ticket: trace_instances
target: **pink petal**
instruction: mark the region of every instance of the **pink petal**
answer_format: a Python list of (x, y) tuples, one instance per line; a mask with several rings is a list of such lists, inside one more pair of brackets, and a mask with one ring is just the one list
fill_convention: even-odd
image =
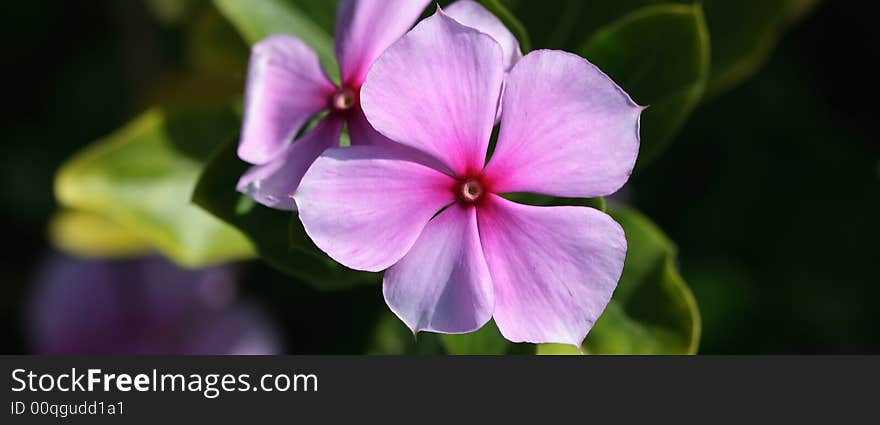
[(622, 228), (609, 216), (595, 209), (584, 207), (539, 207), (517, 204), (492, 194), (490, 199), (477, 210), (481, 241), (494, 285), (495, 302), (494, 319), (505, 338), (515, 342), (580, 344), (609, 301), (622, 272), (626, 250), (626, 240)]
[(342, 79), (345, 84), (358, 87), (362, 83), (371, 65), (382, 52), (411, 28), (430, 0), (343, 0), (339, 6), (336, 23), (335, 40), (335, 50), (340, 66)]
[(273, 35), (253, 46), (250, 57), (245, 94), (242, 134), (238, 152), (240, 158), (254, 164), (264, 164), (274, 159), (307, 121), (311, 117), (325, 108), (335, 88), (322, 71), (316, 54), (297, 38), (287, 35)]
[(348, 130), (352, 145), (361, 145), (384, 146), (390, 143), (395, 143), (374, 129), (368, 121), (362, 110), (359, 108), (352, 112), (348, 121)]
[(354, 112), (348, 122), (348, 129), (352, 145), (359, 146), (374, 146), (397, 151), (396, 153), (407, 160), (425, 165), (447, 174), (453, 174), (452, 171), (436, 158), (412, 147), (395, 142), (389, 139), (374, 129), (370, 124), (361, 110)]
[(296, 204), (292, 196), (305, 173), (314, 161), (324, 150), (338, 145), (344, 121), (333, 117), (327, 117), (313, 129), (290, 145), (286, 146), (276, 159), (266, 164), (253, 166), (242, 176), (237, 185), (237, 190), (247, 195), (259, 203), (274, 208), (284, 210), (296, 210)]
[(509, 75), (503, 99), (503, 115), (496, 149), (485, 171), (496, 193), (529, 192), (568, 197), (596, 197), (614, 193), (627, 181), (635, 163), (639, 145), (639, 117), (642, 109), (604, 73), (581, 57), (566, 52), (543, 50), (530, 53), (520, 60)]
[(413, 332), (426, 331), (449, 333), (466, 333), (479, 329), (491, 318), (494, 303), (491, 280), (480, 244), (475, 208), (454, 204), (429, 222), (412, 248), (400, 261), (386, 271), (383, 283), (383, 291), (386, 302), (392, 310)]
[(465, 26), (471, 27), (489, 35), (501, 45), (504, 56), (504, 69), (509, 71), (518, 60), (523, 56), (517, 39), (497, 17), (478, 3), (472, 0), (458, 0), (443, 9), (443, 12)]
[(504, 74), (502, 52), (499, 44), (483, 33), (465, 26), (439, 12), (424, 20), (387, 50), (374, 64), (361, 91), (361, 103), (366, 116), (375, 129), (396, 142), (406, 144), (436, 157), (458, 174), (481, 170), (492, 129)]
[(429, 167), (403, 159), (395, 150), (369, 146), (353, 146), (346, 148), (331, 148), (318, 158), (304, 176), (295, 197), (304, 229), (317, 246), (338, 262), (350, 268), (374, 272), (383, 270), (394, 264), (408, 252), (429, 220), (443, 207), (455, 200), (452, 190), (454, 179)]

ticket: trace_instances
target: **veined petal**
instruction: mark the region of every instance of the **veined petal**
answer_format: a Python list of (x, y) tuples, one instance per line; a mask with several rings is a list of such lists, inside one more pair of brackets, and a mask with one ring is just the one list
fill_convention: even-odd
[(494, 319), (505, 338), (514, 342), (581, 344), (587, 333), (606, 307), (621, 275), (626, 253), (626, 241), (623, 230), (611, 217), (593, 208), (568, 206), (554, 207), (523, 206), (493, 195), (477, 210), (481, 241), (493, 284), (495, 299)]
[(363, 81), (373, 61), (389, 46), (411, 28), (430, 0), (344, 0), (340, 3), (337, 15), (335, 35), (335, 52), (339, 61), (342, 79), (345, 84), (359, 86)]
[(429, 220), (442, 208), (455, 200), (452, 190), (455, 181), (445, 174), (421, 164), (409, 161), (395, 150), (369, 146), (353, 146), (346, 148), (329, 149), (318, 158), (304, 176), (295, 196), (304, 229), (318, 247), (339, 263), (353, 269), (377, 272), (385, 269), (397, 262), (408, 252)]
[(614, 193), (628, 180), (636, 160), (639, 144), (639, 119), (642, 108), (635, 104), (625, 92), (596, 67), (577, 55), (559, 51), (541, 50), (530, 53), (520, 60), (509, 75), (503, 98), (503, 114), (496, 149), (485, 171), (496, 193), (515, 192), (529, 192), (568, 197), (596, 197)]
[(359, 146), (374, 146), (394, 150), (402, 158), (413, 162), (417, 162), (452, 176), (453, 172), (446, 165), (436, 158), (424, 152), (407, 145), (400, 144), (389, 139), (374, 129), (370, 124), (361, 110), (354, 112), (348, 122), (348, 130), (352, 145)]
[(362, 107), (369, 121), (375, 129), (392, 140), (421, 150), (439, 159), (455, 172), (462, 174), (482, 168), (494, 121), (504, 74), (501, 46), (489, 36), (438, 12), (423, 21), (389, 48), (374, 64), (361, 91)]
[(480, 243), (475, 208), (453, 204), (429, 222), (412, 248), (402, 259), (384, 273), (383, 292), (386, 302), (391, 309), (413, 332), (426, 331), (446, 333), (466, 333), (479, 329), (491, 318), (494, 303), (490, 276)]
[(504, 61), (504, 70), (509, 71), (513, 66), (522, 56), (522, 54), (518, 40), (502, 22), (495, 15), (478, 3), (472, 0), (458, 0), (443, 9), (443, 12), (465, 26), (474, 28), (489, 35), (501, 45), (503, 51)]
[(292, 139), (309, 118), (327, 107), (329, 97), (334, 91), (334, 87), (321, 68), (316, 54), (299, 39), (288, 35), (273, 35), (253, 46), (250, 58), (245, 92), (242, 134), (238, 152), (240, 158), (253, 164), (264, 164), (274, 159)]
[(286, 146), (283, 152), (274, 160), (266, 164), (253, 166), (242, 176), (237, 185), (237, 190), (247, 195), (259, 203), (274, 208), (284, 210), (296, 210), (296, 204), (292, 196), (305, 173), (317, 157), (326, 149), (338, 146), (339, 140), (344, 123), (341, 119), (328, 116), (313, 129), (290, 145)]

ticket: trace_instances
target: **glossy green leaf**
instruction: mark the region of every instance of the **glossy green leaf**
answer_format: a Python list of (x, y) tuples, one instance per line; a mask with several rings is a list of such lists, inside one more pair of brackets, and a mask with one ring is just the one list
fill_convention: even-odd
[(546, 3), (527, 0), (505, 0), (511, 10), (522, 19), (525, 26), (533, 36), (536, 47), (575, 50), (589, 39), (601, 28), (643, 7), (672, 3), (688, 5), (699, 4), (703, 7), (709, 32), (712, 36), (711, 69), (706, 95), (714, 96), (738, 84), (756, 72), (772, 52), (782, 32), (794, 22), (812, 9), (819, 0), (744, 0), (740, 1), (724, 0), (625, 0), (603, 1), (561, 0), (553, 7), (547, 7)]
[(709, 77), (709, 38), (701, 8), (697, 6), (667, 4), (642, 8), (601, 29), (579, 50), (580, 54), (598, 66), (628, 92), (637, 103), (650, 106), (641, 116), (641, 143), (637, 166), (646, 164), (661, 151), (678, 131), (702, 97)]
[[(676, 247), (649, 219), (632, 209), (620, 206), (610, 206), (609, 213), (623, 227), (627, 237), (628, 249), (623, 274), (611, 301), (586, 338), (583, 348), (584, 354), (694, 354), (698, 347), (700, 332), (700, 317), (694, 297), (675, 267)], [(538, 354), (577, 354), (578, 350), (574, 347), (552, 344), (538, 347)]]
[(279, 270), (299, 278), (319, 289), (341, 289), (364, 283), (374, 283), (379, 279), (377, 274), (352, 271), (336, 263), (316, 248), (305, 233), (299, 220), (295, 213), (268, 208), (258, 204), (236, 191), (236, 185), (240, 177), (250, 166), (236, 156), (237, 139), (230, 137), (225, 145), (214, 154), (202, 173), (193, 196), (194, 202), (212, 214), (242, 231), (256, 248), (260, 258)]
[(288, 34), (296, 36), (312, 48), (317, 54), (325, 70), (334, 80), (338, 80), (338, 67), (334, 53), (331, 32), (326, 30), (314, 22), (311, 18), (292, 2), (283, 0), (214, 0), (215, 5), (221, 12), (237, 29), (248, 44), (253, 44), (273, 34)]
[(712, 34), (712, 72), (707, 90), (707, 96), (714, 96), (738, 84), (755, 73), (765, 62), (774, 49), (782, 32), (793, 22), (808, 12), (819, 0), (704, 0), (702, 3), (706, 14), (708, 25)]
[(238, 128), (235, 114), (227, 108), (211, 107), (194, 107), (150, 111), (107, 138), (96, 142), (77, 154), (62, 166), (56, 177), (55, 192), (58, 200), (64, 207), (101, 216), (123, 227), (183, 266), (198, 267), (253, 256), (253, 249), (241, 233), (190, 203), (190, 196), (204, 162), (218, 143), (233, 137)]

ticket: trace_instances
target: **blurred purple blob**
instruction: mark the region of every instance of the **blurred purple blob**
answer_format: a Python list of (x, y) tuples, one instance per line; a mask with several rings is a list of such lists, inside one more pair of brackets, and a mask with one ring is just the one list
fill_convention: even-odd
[(32, 349), (39, 354), (68, 354), (101, 355), (132, 354), (145, 355), (178, 354), (255, 355), (280, 353), (281, 345), (274, 324), (256, 307), (238, 300), (235, 274), (230, 266), (221, 266), (200, 270), (184, 270), (160, 257), (119, 260), (86, 260), (58, 254), (51, 257), (44, 265), (37, 278), (28, 311), (28, 320)]

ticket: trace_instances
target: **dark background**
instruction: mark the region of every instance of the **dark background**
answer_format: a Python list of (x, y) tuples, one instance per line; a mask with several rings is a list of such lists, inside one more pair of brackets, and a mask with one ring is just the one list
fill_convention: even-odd
[[(877, 267), (880, 207), (880, 153), (874, 128), (876, 124), (878, 37), (873, 12), (827, 0), (783, 37), (778, 48), (764, 68), (748, 82), (700, 106), (667, 152), (631, 179), (627, 194), (632, 203), (661, 226), (678, 245), (681, 272), (697, 297), (704, 323), (700, 353), (863, 353), (880, 351)], [(246, 49), (238, 38), (228, 39), (242, 55), (215, 61), (193, 60), (193, 21), (199, 19), (223, 34), (231, 30), (210, 10), (182, 17), (183, 22), (160, 21), (139, 1), (95, 0), (74, 2), (11, 2), (5, 6), (4, 42), (5, 94), (0, 152), (0, 195), (4, 253), (0, 265), (0, 353), (28, 353), (23, 310), (33, 277), (51, 249), (46, 238), (46, 224), (56, 207), (51, 189), (54, 170), (74, 151), (118, 128), (150, 105), (185, 96), (210, 96), (242, 82)], [(260, 300), (286, 329), (293, 352), (318, 351), (351, 352), (363, 344), (371, 324), (383, 306), (377, 287), (323, 295), (254, 261), (241, 266), (246, 293)], [(221, 76), (214, 89), (180, 82), (184, 75), (213, 72)], [(328, 351), (326, 334), (335, 334)]]

